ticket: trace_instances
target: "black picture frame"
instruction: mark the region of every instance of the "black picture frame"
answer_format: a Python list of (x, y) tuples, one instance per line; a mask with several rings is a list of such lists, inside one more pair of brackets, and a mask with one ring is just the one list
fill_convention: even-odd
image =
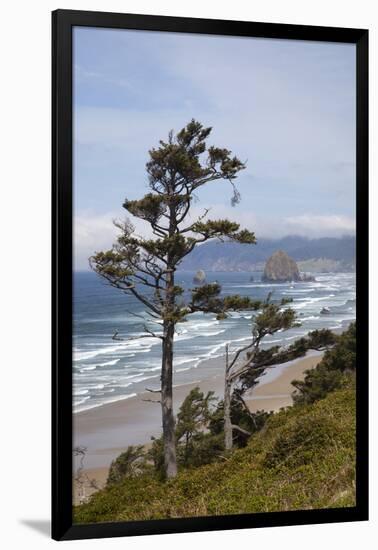
[[(52, 210), (52, 282), (52, 470), (52, 537), (56, 540), (64, 540), (182, 532), (354, 521), (368, 520), (368, 254), (368, 31), (363, 29), (340, 28), (171, 17), (63, 10), (52, 12)], [(352, 508), (312, 510), (224, 516), (78, 525), (72, 522), (72, 372), (66, 366), (72, 362), (72, 110), (72, 30), (73, 26), (81, 26), (238, 36), (352, 43), (356, 45), (357, 91), (357, 131), (356, 140), (357, 168), (356, 172), (357, 228), (357, 361), (360, 366), (357, 370), (357, 469), (356, 506)]]

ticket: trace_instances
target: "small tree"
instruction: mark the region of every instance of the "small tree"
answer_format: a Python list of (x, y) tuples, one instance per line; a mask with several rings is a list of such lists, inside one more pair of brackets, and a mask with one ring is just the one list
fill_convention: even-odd
[[(210, 426), (213, 422), (214, 413), (212, 405), (216, 401), (213, 390), (206, 393), (201, 391), (199, 387), (196, 387), (191, 390), (182, 403), (179, 409), (176, 426), (177, 458), (178, 466), (183, 468), (194, 467), (209, 463), (217, 459), (219, 455), (223, 450), (223, 438), (219, 436), (219, 432), (214, 434)], [(162, 437), (158, 438), (151, 437), (153, 443), (146, 456), (147, 459), (153, 462), (155, 473), (161, 478), (164, 468), (164, 456), (163, 441)]]
[(268, 295), (266, 301), (261, 304), (261, 310), (252, 320), (252, 337), (250, 342), (246, 345), (238, 349), (231, 360), (229, 356), (229, 346), (226, 344), (226, 358), (225, 375), (224, 398), (224, 428), (225, 446), (226, 450), (231, 450), (233, 443), (233, 430), (237, 430), (247, 436), (246, 430), (237, 425), (233, 425), (231, 419), (231, 404), (233, 389), (235, 390), (234, 395), (245, 405), (242, 395), (243, 391), (235, 387), (244, 375), (248, 373), (250, 380), (250, 388), (257, 383), (258, 379), (264, 372), (267, 366), (265, 359), (271, 356), (259, 348), (265, 336), (274, 334), (279, 331), (287, 330), (297, 325), (294, 309), (282, 307), (288, 302), (285, 299), (277, 304), (271, 302), (271, 295)]
[(213, 391), (209, 391), (206, 395), (200, 391), (199, 387), (194, 387), (184, 400), (177, 416), (176, 439), (178, 443), (182, 442), (182, 461), (185, 466), (189, 463), (190, 457), (193, 453), (193, 449), (195, 440), (201, 437), (211, 417), (211, 405), (215, 399)]
[(146, 468), (144, 445), (139, 445), (137, 446), (130, 446), (114, 460), (112, 462), (109, 471), (107, 481), (107, 485), (115, 484), (121, 481), (125, 477), (135, 477), (145, 472)]
[(216, 220), (207, 220), (207, 210), (195, 220), (188, 221), (195, 194), (200, 188), (211, 182), (227, 180), (233, 187), (232, 205), (236, 204), (241, 197), (235, 187), (234, 180), (245, 165), (227, 149), (207, 145), (206, 141), (211, 132), (211, 127), (205, 128), (201, 123), (193, 120), (175, 136), (171, 130), (167, 141), (160, 141), (160, 146), (149, 151), (150, 158), (146, 166), (151, 191), (139, 200), (125, 200), (123, 207), (131, 214), (147, 222), (150, 226), (153, 238), (144, 238), (136, 235), (130, 221), (116, 224), (120, 231), (118, 239), (110, 250), (96, 253), (90, 260), (91, 267), (113, 287), (133, 296), (143, 304), (152, 321), (162, 320), (162, 333), (155, 333), (147, 322), (144, 328), (145, 334), (162, 340), (161, 397), (165, 473), (168, 478), (175, 477), (177, 470), (172, 386), (173, 370), (173, 345), (176, 325), (193, 312), (215, 312), (220, 319), (225, 317), (230, 310), (252, 308), (257, 305), (247, 298), (236, 296), (221, 297), (221, 287), (217, 284), (209, 284), (193, 290), (189, 299), (184, 296), (184, 288), (176, 284), (175, 273), (182, 260), (199, 244), (213, 238), (224, 239), (249, 244), (255, 244), (255, 235), (249, 231), (240, 229), (239, 224), (226, 219)]

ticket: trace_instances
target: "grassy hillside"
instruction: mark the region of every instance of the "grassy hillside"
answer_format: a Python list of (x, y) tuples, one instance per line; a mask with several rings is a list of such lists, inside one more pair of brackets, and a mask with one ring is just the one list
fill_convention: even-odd
[(151, 476), (131, 478), (96, 493), (89, 502), (73, 509), (75, 523), (160, 519), (165, 518), (293, 510), (317, 508), (354, 506), (355, 446), (355, 388), (351, 377), (346, 387), (331, 393), (325, 398), (313, 404), (292, 407), (270, 417), (264, 429), (253, 437), (246, 448), (235, 451), (224, 461), (181, 472), (176, 479), (164, 483)]

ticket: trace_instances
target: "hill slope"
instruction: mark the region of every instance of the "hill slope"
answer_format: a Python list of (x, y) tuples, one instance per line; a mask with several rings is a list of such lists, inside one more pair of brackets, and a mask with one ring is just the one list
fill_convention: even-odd
[(182, 472), (176, 479), (165, 483), (146, 476), (126, 480), (119, 484), (100, 491), (93, 496), (90, 502), (75, 508), (74, 517), (76, 523), (160, 519), (165, 518), (279, 511), (318, 508), (354, 506), (355, 444), (355, 389), (351, 382), (350, 387), (333, 392), (324, 399), (313, 404), (289, 408), (272, 416), (264, 429), (253, 437), (246, 448), (234, 451), (227, 461), (213, 464)]

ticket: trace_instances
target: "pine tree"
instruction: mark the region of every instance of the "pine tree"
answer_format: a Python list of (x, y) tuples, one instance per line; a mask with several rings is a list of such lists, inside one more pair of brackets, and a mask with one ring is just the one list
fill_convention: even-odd
[(110, 250), (95, 253), (90, 260), (92, 268), (112, 286), (133, 296), (143, 304), (152, 321), (162, 321), (162, 333), (151, 330), (149, 322), (145, 326), (145, 335), (160, 338), (162, 342), (161, 399), (165, 472), (168, 479), (177, 475), (175, 428), (172, 391), (174, 338), (176, 325), (195, 312), (215, 313), (220, 320), (227, 316), (227, 311), (242, 309), (256, 308), (259, 303), (239, 296), (222, 297), (220, 284), (214, 283), (193, 289), (187, 298), (183, 287), (176, 284), (175, 273), (182, 260), (199, 244), (214, 238), (248, 244), (255, 244), (255, 236), (251, 231), (240, 229), (239, 224), (226, 219), (212, 220), (207, 217), (208, 209), (194, 221), (189, 217), (196, 192), (203, 186), (213, 182), (226, 180), (231, 184), (233, 192), (232, 201), (233, 206), (241, 199), (233, 181), (246, 165), (226, 149), (207, 145), (206, 141), (212, 130), (193, 120), (175, 135), (171, 130), (167, 141), (160, 141), (158, 148), (151, 149), (146, 167), (151, 191), (139, 200), (125, 200), (123, 206), (130, 214), (149, 223), (153, 237), (145, 238), (136, 235), (130, 221), (116, 224), (121, 233)]

